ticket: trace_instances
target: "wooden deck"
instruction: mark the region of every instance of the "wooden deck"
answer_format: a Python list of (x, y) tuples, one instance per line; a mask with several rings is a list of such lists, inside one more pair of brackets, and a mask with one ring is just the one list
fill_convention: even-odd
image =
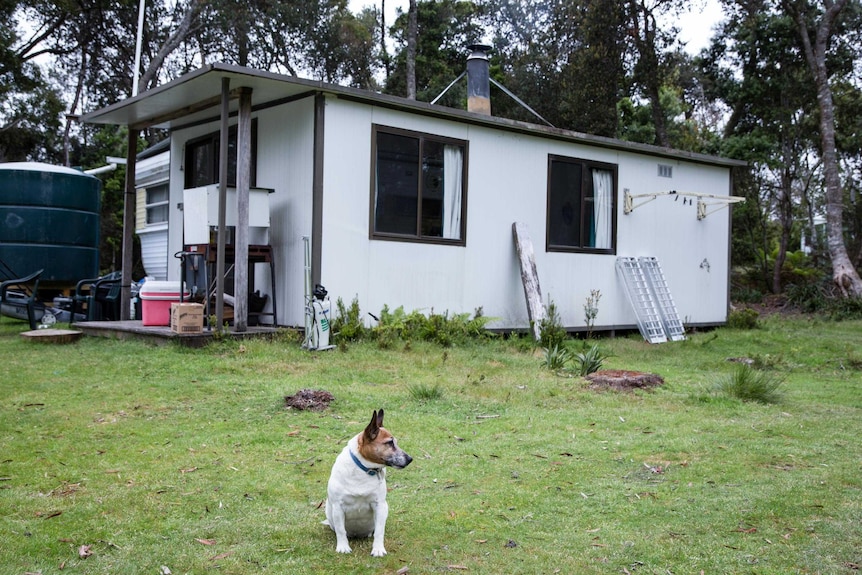
[[(213, 332), (205, 327), (202, 333), (196, 334), (179, 334), (171, 331), (170, 326), (144, 326), (141, 320), (131, 320), (127, 321), (105, 321), (77, 322), (72, 325), (74, 329), (79, 330), (88, 336), (92, 336), (119, 339), (133, 339), (144, 340), (157, 344), (162, 344), (174, 342), (191, 347), (202, 347), (212, 340)], [(238, 339), (254, 337), (270, 337), (279, 330), (270, 326), (249, 326), (245, 332), (237, 332), (232, 329), (223, 336)]]

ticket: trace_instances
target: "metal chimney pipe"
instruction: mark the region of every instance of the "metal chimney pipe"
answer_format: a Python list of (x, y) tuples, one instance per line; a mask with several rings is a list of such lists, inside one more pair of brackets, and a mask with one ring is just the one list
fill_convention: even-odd
[(472, 44), (467, 47), (471, 52), (467, 59), (468, 111), (487, 115), (491, 115), (490, 91), (489, 64), (488, 52), (492, 46), (481, 44)]

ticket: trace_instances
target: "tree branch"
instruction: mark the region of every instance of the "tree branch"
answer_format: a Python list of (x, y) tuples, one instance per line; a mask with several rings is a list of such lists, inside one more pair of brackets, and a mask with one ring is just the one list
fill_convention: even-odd
[(203, 0), (191, 0), (189, 7), (176, 29), (172, 33), (149, 63), (144, 73), (141, 77), (139, 81), (140, 86), (148, 87), (155, 79), (158, 72), (168, 55), (176, 49), (190, 34), (192, 30), (192, 25), (199, 14), (203, 4)]
[(45, 23), (33, 34), (29, 40), (16, 51), (16, 57), (22, 61), (27, 61), (46, 53), (58, 54), (63, 53), (69, 53), (77, 49), (73, 48), (59, 52), (55, 49), (44, 49), (34, 53), (29, 53), (38, 45), (45, 40), (53, 35), (67, 20), (66, 14), (55, 19), (49, 24)]

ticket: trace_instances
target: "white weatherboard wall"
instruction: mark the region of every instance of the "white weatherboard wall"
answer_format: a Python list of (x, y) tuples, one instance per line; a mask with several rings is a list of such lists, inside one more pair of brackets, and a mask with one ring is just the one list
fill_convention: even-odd
[[(511, 229), (513, 221), (526, 222), (531, 235), (543, 295), (556, 303), (566, 327), (584, 327), (583, 306), (592, 289), (602, 292), (596, 327), (633, 326), (636, 322), (615, 269), (616, 256), (545, 252), (548, 154), (554, 154), (618, 164), (617, 215), (617, 255), (659, 257), (682, 319), (692, 323), (720, 323), (726, 320), (728, 248), (728, 218), (726, 209), (698, 222), (695, 207), (666, 197), (637, 208), (632, 214), (623, 215), (623, 190), (628, 187), (633, 194), (671, 190), (727, 195), (729, 188), (729, 169), (658, 158), (415, 115), (330, 98), (326, 108), (326, 133), (322, 281), (333, 298), (342, 297), (347, 304), (356, 296), (363, 311), (377, 313), (385, 305), (438, 312), (471, 313), (478, 307), (497, 320), (490, 327), (519, 329), (529, 325)], [(467, 247), (368, 239), (371, 174), (371, 127), (373, 123), (468, 140)], [(674, 165), (673, 180), (658, 176), (658, 163)]]
[[(662, 265), (681, 317), (687, 324), (722, 324), (727, 316), (729, 211), (723, 210), (697, 221), (695, 205), (664, 196), (623, 214), (623, 189), (639, 194), (672, 190), (728, 195), (730, 169), (649, 156), (403, 112), (327, 96), (325, 103), (321, 282), (334, 302), (339, 296), (348, 305), (355, 296), (367, 321), (383, 308), (471, 314), (478, 308), (493, 319), (492, 328), (511, 329), (528, 327), (527, 311), (512, 234), (512, 222), (524, 222), (530, 230), (543, 297), (555, 301), (565, 326), (574, 329), (585, 328), (583, 306), (592, 289), (601, 291), (596, 328), (633, 327), (637, 323), (615, 269), (616, 256), (656, 256)], [(373, 123), (468, 141), (466, 247), (369, 239)], [(314, 98), (310, 97), (257, 111), (257, 187), (272, 188), (270, 240), (275, 255), (279, 324), (299, 326), (304, 324), (304, 236), (313, 237)], [(545, 252), (548, 158), (550, 154), (617, 164), (617, 255)], [(169, 255), (182, 249), (182, 213), (176, 207), (181, 200), (184, 179), (181, 160), (171, 164), (171, 217)], [(173, 132), (172, 158), (183, 158), (184, 142), (219, 129), (218, 121)], [(269, 293), (268, 268), (258, 265), (255, 271), (256, 288)], [(168, 279), (179, 278), (179, 261), (170, 257)], [(673, 166), (673, 179), (658, 176), (658, 163)]]
[[(287, 104), (263, 110), (254, 116), (258, 118), (257, 185), (276, 189), (270, 196), (271, 223), (270, 242), (273, 247), (275, 261), (279, 324), (297, 326), (304, 325), (304, 250), (302, 238), (312, 234), (312, 214), (314, 130), (314, 99), (310, 97)], [(269, 279), (263, 282), (256, 277), (257, 286), (264, 292), (268, 291)], [(271, 302), (267, 302), (267, 311), (271, 311)]]
[[(661, 264), (681, 318), (685, 324), (720, 323), (726, 320), (727, 312), (729, 256), (730, 208), (720, 210), (699, 221), (696, 216), (696, 198), (689, 198), (685, 205), (683, 197), (665, 196), (635, 208), (632, 213), (624, 216), (620, 205), (618, 244), (618, 254), (632, 256), (656, 256)], [(636, 166), (645, 177), (641, 180), (635, 177), (621, 178), (620, 192), (628, 186), (633, 194), (672, 190), (720, 195), (728, 195), (730, 187), (729, 169), (682, 162), (674, 163), (672, 179), (657, 177), (656, 162), (638, 158)]]
[[(466, 126), (451, 123), (447, 124), (448, 130), (440, 132), (438, 123), (431, 119), (338, 100), (328, 100), (326, 110), (326, 150), (325, 155), (322, 281), (333, 299), (341, 297), (347, 304), (356, 296), (363, 311), (377, 314), (386, 303), (393, 309), (402, 305), (407, 312), (415, 310), (461, 312), (472, 301), (469, 278), (470, 252), (463, 247), (407, 242), (369, 240), (371, 145), (371, 127), (373, 123), (467, 139), (468, 133)], [(468, 223), (468, 245), (471, 240)]]
[[(254, 113), (252, 117), (257, 119), (257, 170), (256, 187), (274, 189), (269, 195), (270, 211), (269, 243), (273, 246), (273, 256), (275, 260), (278, 321), (281, 325), (304, 325), (304, 285), (303, 280), (304, 260), (303, 235), (311, 235), (312, 184), (314, 135), (313, 130), (314, 107), (312, 98), (307, 98)], [(183, 212), (176, 207), (181, 202), (184, 184), (183, 162), (174, 161), (171, 167), (171, 196), (170, 255), (182, 249)], [(184, 146), (187, 141), (219, 130), (219, 121), (206, 124), (175, 132), (172, 136), (172, 154), (174, 158), (184, 158)], [(268, 265), (258, 263), (254, 270), (255, 288), (269, 295), (265, 311), (272, 311), (272, 298)], [(179, 279), (180, 261), (170, 257), (168, 279)]]

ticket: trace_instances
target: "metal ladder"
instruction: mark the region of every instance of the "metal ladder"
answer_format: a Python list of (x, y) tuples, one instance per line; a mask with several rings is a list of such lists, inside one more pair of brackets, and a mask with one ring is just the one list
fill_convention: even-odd
[(622, 257), (617, 257), (616, 264), (617, 269), (623, 280), (625, 289), (636, 315), (639, 331), (646, 340), (651, 343), (662, 343), (667, 341), (665, 331), (660, 312), (653, 297), (651, 286), (638, 260), (633, 257)]
[(685, 331), (672, 297), (659, 261), (654, 257), (643, 256), (638, 259), (640, 267), (647, 279), (654, 295), (656, 306), (659, 311), (666, 336), (673, 341), (685, 340)]

